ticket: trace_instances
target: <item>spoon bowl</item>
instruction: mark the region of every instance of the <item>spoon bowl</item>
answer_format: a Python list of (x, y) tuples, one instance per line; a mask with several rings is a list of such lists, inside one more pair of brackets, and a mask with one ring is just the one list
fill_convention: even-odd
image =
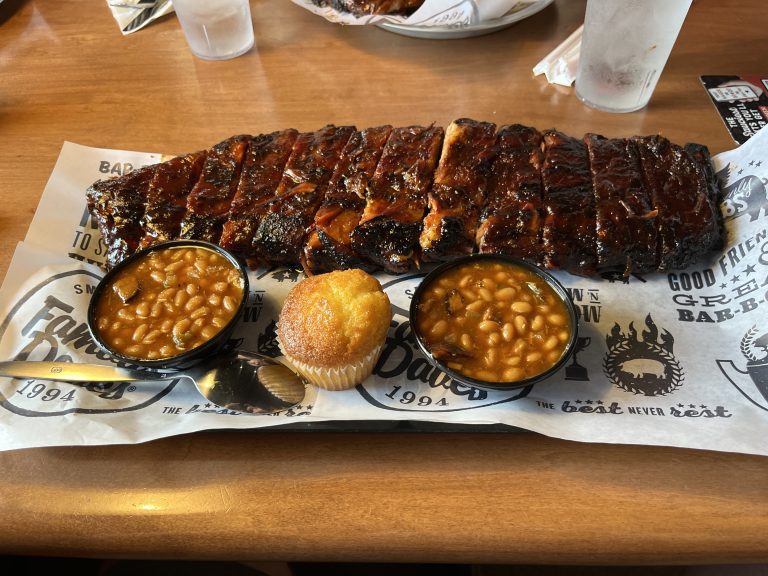
[(202, 395), (211, 402), (221, 407), (249, 414), (267, 414), (286, 410), (302, 402), (306, 392), (306, 383), (301, 377), (275, 359), (248, 351), (236, 350), (211, 357), (183, 372), (130, 369), (107, 365), (63, 362), (37, 361), (12, 361), (0, 362), (0, 376), (19, 378), (77, 382), (99, 382), (152, 381), (185, 378), (191, 380)]

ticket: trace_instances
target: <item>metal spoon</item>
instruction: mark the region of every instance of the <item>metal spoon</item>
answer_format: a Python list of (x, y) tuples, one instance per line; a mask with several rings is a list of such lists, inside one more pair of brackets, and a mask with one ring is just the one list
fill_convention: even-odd
[(305, 381), (287, 367), (273, 359), (256, 353), (239, 350), (212, 357), (182, 372), (165, 372), (120, 368), (115, 366), (81, 363), (38, 361), (10, 361), (0, 362), (0, 376), (19, 378), (77, 382), (113, 382), (166, 380), (178, 378), (189, 378), (205, 398), (221, 407), (251, 414), (264, 414), (285, 410), (303, 401), (306, 392)]

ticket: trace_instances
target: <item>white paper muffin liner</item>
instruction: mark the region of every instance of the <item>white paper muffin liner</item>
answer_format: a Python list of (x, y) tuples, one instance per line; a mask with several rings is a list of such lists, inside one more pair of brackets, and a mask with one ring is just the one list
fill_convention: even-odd
[(288, 363), (309, 382), (319, 387), (327, 390), (338, 391), (352, 388), (370, 376), (377, 361), (383, 349), (383, 342), (358, 362), (336, 367), (316, 367), (300, 361), (288, 354), (279, 342), (281, 351)]

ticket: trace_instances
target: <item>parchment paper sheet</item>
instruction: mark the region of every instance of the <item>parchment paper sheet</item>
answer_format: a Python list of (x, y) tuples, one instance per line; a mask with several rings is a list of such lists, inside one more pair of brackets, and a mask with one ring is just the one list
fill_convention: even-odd
[[(425, 271), (403, 276), (379, 276), (393, 304), (394, 317), (385, 350), (374, 375), (357, 388), (343, 392), (311, 391), (301, 407), (273, 416), (240, 415), (208, 405), (185, 379), (163, 383), (91, 385), (0, 379), (0, 450), (40, 446), (136, 443), (198, 430), (221, 428), (257, 428), (293, 422), (368, 420), (407, 420), (475, 424), (504, 424), (562, 438), (592, 442), (664, 445), (768, 455), (768, 221), (768, 130), (762, 130), (742, 147), (715, 158), (726, 196), (723, 206), (729, 241), (723, 252), (687, 271), (632, 277), (624, 284), (557, 273), (580, 309), (579, 347), (572, 363), (543, 384), (510, 392), (489, 392), (456, 384), (432, 368), (412, 344), (407, 316), (410, 295)], [(102, 273), (103, 244), (86, 210), (84, 191), (93, 181), (162, 159), (161, 155), (92, 148), (65, 142), (24, 242), (19, 244), (0, 292), (0, 359), (64, 359), (105, 363), (88, 336), (85, 324), (88, 296)], [(253, 270), (249, 305), (235, 335), (244, 347), (276, 356), (274, 325), (282, 300), (301, 275), (293, 270)]]

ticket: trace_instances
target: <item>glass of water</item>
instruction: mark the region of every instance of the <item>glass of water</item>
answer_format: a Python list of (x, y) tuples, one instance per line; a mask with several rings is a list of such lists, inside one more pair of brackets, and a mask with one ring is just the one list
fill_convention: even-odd
[(632, 112), (646, 106), (653, 92), (680, 30), (692, 0), (588, 0), (575, 85), (576, 94), (588, 106), (611, 112)]
[(174, 0), (173, 5), (189, 46), (194, 55), (205, 60), (221, 60), (233, 58), (250, 50), (254, 43), (253, 25), (248, 0)]

